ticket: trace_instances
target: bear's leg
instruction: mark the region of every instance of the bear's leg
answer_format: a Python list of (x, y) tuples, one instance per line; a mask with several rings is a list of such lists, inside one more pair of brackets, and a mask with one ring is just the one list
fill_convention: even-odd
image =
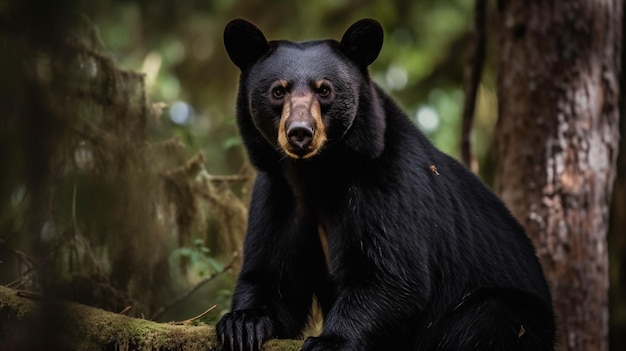
[(272, 337), (287, 338), (298, 338), (308, 319), (314, 291), (319, 293), (328, 289), (329, 282), (327, 270), (317, 234), (317, 228), (308, 217), (298, 217), (295, 208), (293, 196), (283, 180), (276, 181), (263, 172), (258, 172), (251, 200), (249, 222), (244, 245), (244, 260), (234, 293), (232, 303), (232, 312), (225, 314), (215, 327), (224, 351), (260, 350), (262, 343)]
[(554, 347), (554, 319), (545, 303), (533, 295), (517, 291), (505, 289), (488, 289), (470, 294), (439, 319), (428, 326), (417, 341), (419, 345), (416, 350), (459, 351), (471, 350), (484, 351), (524, 351), (528, 350), (541, 351), (551, 351)]

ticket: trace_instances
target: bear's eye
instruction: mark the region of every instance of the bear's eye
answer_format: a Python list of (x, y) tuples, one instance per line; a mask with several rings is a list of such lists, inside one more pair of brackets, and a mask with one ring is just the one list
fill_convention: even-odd
[(281, 86), (279, 86), (272, 89), (272, 97), (276, 99), (281, 99), (284, 97), (285, 93), (285, 91), (283, 87)]
[(327, 86), (322, 86), (318, 89), (318, 93), (320, 97), (327, 97), (329, 96), (331, 91), (329, 87)]

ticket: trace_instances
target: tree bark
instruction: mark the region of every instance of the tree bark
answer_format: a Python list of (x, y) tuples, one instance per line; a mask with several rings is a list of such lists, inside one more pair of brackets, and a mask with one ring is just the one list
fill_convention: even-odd
[(520, 220), (535, 243), (551, 287), (558, 327), (557, 350), (608, 350), (608, 259), (606, 237), (619, 140), (619, 75), (620, 71), (622, 0), (500, 0), (498, 4), (500, 45), (498, 75), (499, 118), (495, 133), (496, 189), (516, 217)]
[[(79, 304), (52, 300), (41, 296), (0, 286), (0, 350), (70, 350), (75, 351), (114, 350), (125, 351), (129, 350), (142, 351), (153, 350), (166, 351), (170, 350), (207, 351), (220, 350), (214, 327), (210, 326), (180, 325), (154, 322), (130, 317)], [(291, 340), (269, 340), (263, 347), (263, 351), (298, 351), (303, 341)]]
[[(608, 236), (610, 276), (609, 304), (610, 316), (609, 322), (610, 328), (609, 333), (610, 345), (614, 350), (626, 350), (626, 237), (625, 233), (626, 225), (626, 183), (626, 141), (624, 137), (626, 133), (626, 118), (620, 118), (620, 131), (621, 137), (619, 155), (617, 161), (617, 172), (612, 201), (610, 227)], [(620, 110), (620, 115), (624, 116), (626, 112), (626, 101), (622, 88)], [(622, 74), (620, 82), (621, 88), (626, 86), (626, 75)], [(626, 67), (626, 55), (622, 48), (622, 67)], [(626, 27), (622, 26), (622, 36), (626, 39)], [(623, 14), (626, 15), (626, 9), (622, 8)]]

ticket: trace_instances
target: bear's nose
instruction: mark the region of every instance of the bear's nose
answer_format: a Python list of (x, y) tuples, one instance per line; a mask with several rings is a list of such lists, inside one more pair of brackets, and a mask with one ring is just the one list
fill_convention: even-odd
[(298, 121), (292, 123), (287, 130), (287, 136), (290, 144), (294, 147), (300, 149), (305, 149), (311, 144), (314, 132), (313, 128), (307, 123)]

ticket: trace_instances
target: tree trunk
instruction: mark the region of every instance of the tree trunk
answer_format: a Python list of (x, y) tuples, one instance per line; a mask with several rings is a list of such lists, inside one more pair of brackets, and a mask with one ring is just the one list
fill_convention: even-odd
[[(610, 227), (608, 237), (610, 276), (609, 304), (610, 316), (610, 327), (609, 336), (611, 348), (615, 350), (626, 350), (626, 237), (625, 233), (626, 225), (626, 183), (626, 141), (624, 137), (626, 133), (626, 118), (620, 118), (620, 132), (621, 136), (620, 147), (617, 163), (617, 172), (612, 201)], [(626, 101), (622, 88), (620, 110), (621, 117), (626, 114)], [(622, 48), (622, 67), (626, 67), (626, 54)], [(626, 86), (626, 74), (621, 75), (621, 88)], [(622, 36), (626, 39), (626, 26), (622, 26)], [(623, 16), (626, 15), (626, 9), (622, 8)]]
[(496, 190), (525, 227), (535, 243), (551, 287), (558, 327), (557, 350), (608, 350), (608, 260), (606, 236), (619, 139), (619, 75), (620, 69), (622, 0), (499, 0), (498, 5), (500, 38), (498, 80), (499, 118), (495, 134)]

